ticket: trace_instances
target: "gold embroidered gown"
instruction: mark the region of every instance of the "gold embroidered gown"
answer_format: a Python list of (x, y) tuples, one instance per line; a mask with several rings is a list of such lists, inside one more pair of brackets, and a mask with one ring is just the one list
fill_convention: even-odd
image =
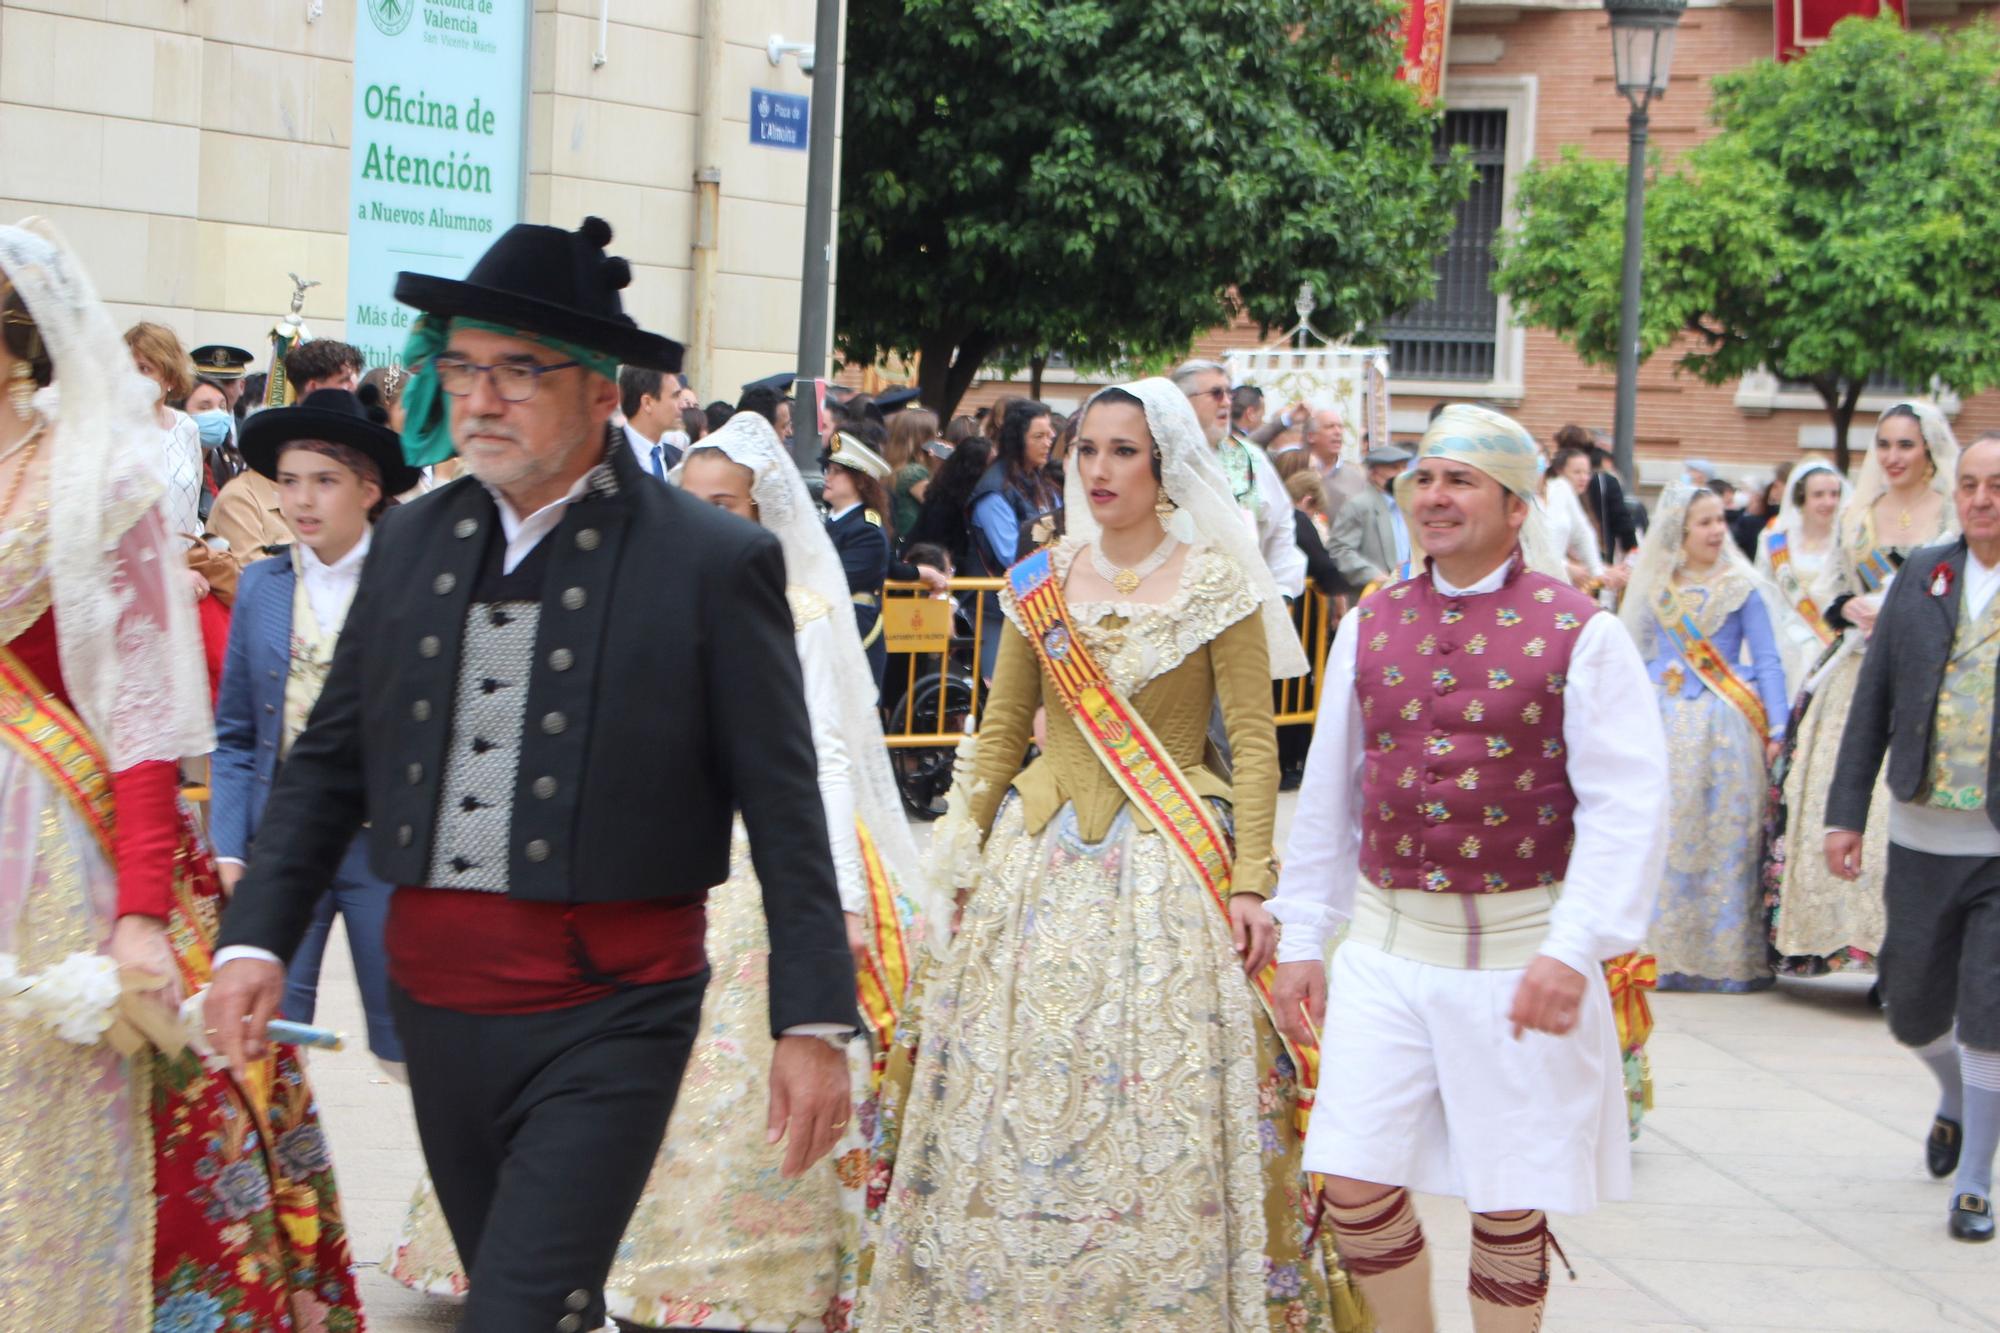
[[(883, 1092), (884, 1150), (894, 1156), (858, 1324), (874, 1333), (1036, 1330), (1335, 1330), (1327, 1255), (1306, 1245), (1292, 1071), (1233, 951), (1229, 926), (1213, 900), (1115, 785), (1045, 679), (1004, 590), (1007, 623), (969, 782), (969, 818), (938, 831), (961, 884), (978, 880), (949, 953), (932, 961), (916, 1017), (914, 1066), (894, 1071)], [(1234, 817), (1236, 890), (1267, 894), (1278, 774), (1265, 634), (1249, 584), (1224, 555), (1199, 547), (1189, 551), (1178, 590), (1163, 604), (1072, 604), (1072, 627), (1202, 795)], [(1218, 699), (1235, 758), (1234, 788), (1204, 762), (1207, 723)], [(1033, 765), (1021, 766), (1037, 707), (1047, 708), (1047, 746)], [(1053, 553), (1063, 578), (1080, 547), (1071, 541)], [(1342, 1285), (1343, 1329), (1358, 1324), (1355, 1304)]]
[[(1850, 968), (1872, 968), (1886, 927), (1883, 885), (1887, 856), (1887, 785), (1878, 777), (1875, 816), (1866, 830), (1860, 877), (1852, 882), (1836, 878), (1827, 870), (1823, 853), (1826, 796), (1833, 782), (1841, 740), (1866, 646), (1858, 630), (1849, 629), (1830, 664), (1822, 667), (1796, 706), (1795, 733), (1787, 756), (1782, 759), (1782, 859), (1767, 868), (1767, 901), (1779, 974), (1809, 976)], [(1858, 564), (1877, 543), (1873, 512), (1850, 504), (1838, 516), (1831, 566), (1821, 583), (1820, 607), (1824, 610), (1837, 595), (1864, 592)], [(1941, 508), (1937, 531), (1908, 546), (1887, 548), (1902, 557), (1957, 530), (1949, 500)]]

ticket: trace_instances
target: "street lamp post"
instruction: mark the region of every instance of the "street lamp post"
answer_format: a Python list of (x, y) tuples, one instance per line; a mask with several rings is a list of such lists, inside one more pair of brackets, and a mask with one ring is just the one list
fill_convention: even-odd
[(1627, 195), (1614, 433), (1615, 464), (1628, 483), (1637, 484), (1634, 450), (1646, 153), (1650, 102), (1666, 92), (1674, 49), (1677, 27), (1688, 0), (1605, 0), (1613, 40), (1615, 83), (1630, 105)]

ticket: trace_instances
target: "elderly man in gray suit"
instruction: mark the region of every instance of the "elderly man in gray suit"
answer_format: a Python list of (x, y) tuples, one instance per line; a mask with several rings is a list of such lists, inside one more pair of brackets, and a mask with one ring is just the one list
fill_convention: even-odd
[(1954, 488), (1961, 538), (1915, 551), (1900, 569), (1877, 618), (1844, 732), (1835, 782), (1826, 805), (1825, 854), (1832, 874), (1857, 878), (1871, 795), (1886, 751), (1890, 795), (1885, 937), (1878, 962), (1891, 1032), (1930, 1066), (1943, 1091), (1927, 1145), (1927, 1168), (1939, 1179), (1956, 1171), (1947, 1230), (1957, 1240), (1988, 1241), (1995, 1235), (1991, 1198), (1996, 1143), (2000, 1141), (2000, 804), (2000, 729), (1995, 726), (1996, 673), (2000, 670), (2000, 460), (2000, 432), (1988, 432), (1963, 451)]
[(1334, 519), (1327, 548), (1344, 579), (1353, 589), (1404, 577), (1403, 567), (1411, 558), (1412, 549), (1407, 522), (1390, 489), (1412, 456), (1407, 450), (1391, 445), (1372, 450), (1364, 458), (1369, 486), (1340, 507)]

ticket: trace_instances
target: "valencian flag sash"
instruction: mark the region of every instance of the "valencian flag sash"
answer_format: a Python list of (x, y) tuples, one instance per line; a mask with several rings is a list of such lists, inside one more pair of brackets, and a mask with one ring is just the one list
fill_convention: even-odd
[[(1838, 635), (1825, 622), (1823, 613), (1811, 596), (1805, 590), (1805, 580), (1794, 570), (1793, 577), (1798, 580), (1801, 592), (1794, 606), (1799, 615), (1820, 639), (1823, 644), (1831, 644)], [(1774, 573), (1781, 575), (1793, 564), (1789, 546), (1789, 535), (1781, 530), (1774, 530), (1769, 535), (1766, 546)]]
[(1653, 608), (1658, 622), (1688, 664), (1706, 685), (1743, 715), (1760, 742), (1768, 736), (1768, 717), (1760, 696), (1735, 671), (1710, 641), (1701, 633), (1677, 592), (1670, 585), (1663, 585), (1655, 596)]
[(860, 1011), (875, 1040), (870, 1089), (879, 1088), (893, 1042), (896, 1023), (910, 988), (913, 968), (902, 921), (898, 912), (895, 887), (880, 857), (878, 848), (865, 825), (857, 821), (856, 830), (869, 902), (868, 958), (857, 974), (857, 997)]
[[(1227, 922), (1232, 870), (1230, 849), (1208, 806), (1192, 790), (1184, 774), (1136, 710), (1118, 692), (1071, 627), (1070, 614), (1046, 548), (1031, 555), (1009, 570), (1010, 585), (1027, 637), (1064, 707), (1123, 792), (1145, 815), (1203, 887)], [(1281, 1025), (1278, 1032), (1298, 1076), (1298, 1130), (1304, 1135), (1317, 1082), (1319, 1049), (1316, 1033), (1301, 1047), (1284, 1037)], [(1275, 964), (1268, 964), (1252, 981), (1252, 988), (1277, 1027), (1273, 989)]]

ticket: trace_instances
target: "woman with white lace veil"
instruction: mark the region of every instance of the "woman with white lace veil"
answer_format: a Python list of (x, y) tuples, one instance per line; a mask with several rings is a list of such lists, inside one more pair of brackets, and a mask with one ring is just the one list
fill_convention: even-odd
[[(1301, 1216), (1295, 1078), (1255, 987), (1275, 946), (1268, 912), (1278, 771), (1270, 683), (1307, 665), (1283, 603), (1184, 393), (1162, 378), (1101, 391), (1086, 404), (1066, 468), (1067, 537), (1010, 570), (995, 683), (934, 850), (933, 873), (962, 896), (962, 925), (924, 984), (907, 1085), (884, 1084), (882, 1152), (893, 1159), (861, 1321), (868, 1329), (1350, 1329), (1360, 1317), (1351, 1293)], [(1211, 765), (1206, 730), (1218, 703), (1234, 759), (1233, 779)], [(1023, 767), (1037, 708), (1048, 717), (1041, 757)]]
[(1759, 886), (1768, 761), (1784, 734), (1790, 698), (1778, 624), (1787, 613), (1775, 588), (1759, 577), (1730, 537), (1723, 504), (1712, 492), (1682, 486), (1665, 494), (1641, 548), (1619, 615), (1640, 649), (1656, 691), (1668, 748), (1670, 790), (1665, 865), (1649, 945), (1659, 959), (1659, 989), (1742, 992), (1771, 986)]
[[(859, 1007), (871, 1031), (848, 1047), (855, 1106), (845, 1136), (832, 1154), (795, 1181), (781, 1177), (782, 1150), (765, 1142), (766, 1075), (773, 1055), (767, 1008), (768, 931), (744, 829), (738, 824), (728, 880), (709, 894), (706, 945), (713, 973), (703, 1004), (702, 1026), (650, 1181), (627, 1226), (605, 1293), (611, 1315), (651, 1327), (781, 1330), (849, 1327), (861, 1254), (868, 1143), (874, 1131), (876, 1073), (927, 933), (943, 945), (952, 905), (924, 902), (922, 869), (890, 768), (876, 705), (876, 686), (849, 605), (842, 563), (789, 453), (764, 417), (744, 411), (693, 445), (669, 478), (691, 494), (766, 527), (782, 547), (836, 876), (860, 979)], [(416, 1289), (442, 1294), (463, 1290), (464, 1277), (428, 1182), (421, 1186), (390, 1262), (391, 1276)]]
[(1786, 480), (1777, 519), (1758, 536), (1755, 565), (1758, 573), (1772, 582), (1794, 614), (1784, 629), (1789, 675), (1800, 684), (1825, 650), (1838, 636), (1825, 620), (1822, 608), (1813, 598), (1817, 583), (1835, 548), (1835, 522), (1850, 493), (1846, 479), (1825, 460), (1813, 459), (1794, 470)]
[(1772, 940), (1781, 975), (1811, 976), (1851, 967), (1872, 968), (1886, 927), (1881, 878), (1886, 860), (1887, 820), (1871, 820), (1859, 880), (1840, 880), (1828, 871), (1822, 853), (1826, 801), (1867, 637), (1896, 568), (1913, 549), (1945, 539), (1958, 528), (1951, 498), (1959, 449), (1946, 417), (1928, 401), (1899, 402), (1879, 416), (1859, 480), (1836, 520), (1832, 550), (1814, 587), (1814, 601), (1839, 639), (1805, 683), (1805, 695), (1795, 705), (1794, 733), (1773, 777), (1782, 785), (1782, 805), (1774, 821), (1771, 862), (1765, 873)]
[[(0, 998), (0, 1246), (0, 1328), (220, 1327), (225, 1309), (257, 1329), (327, 1328), (329, 1316), (358, 1318), (359, 1304), (312, 1097), (291, 1047), (278, 1047), (259, 1066), (270, 1105), (254, 1116), (243, 1089), (195, 1055), (106, 1040), (122, 982), (153, 981), (171, 1006), (206, 982), (221, 893), (211, 858), (179, 796), (178, 761), (214, 748), (208, 691), (185, 560), (167, 521), (152, 385), (140, 377), (87, 276), (50, 227), (33, 220), (0, 228), (0, 824)], [(156, 1034), (172, 1029), (171, 1011), (151, 996), (128, 998)]]

